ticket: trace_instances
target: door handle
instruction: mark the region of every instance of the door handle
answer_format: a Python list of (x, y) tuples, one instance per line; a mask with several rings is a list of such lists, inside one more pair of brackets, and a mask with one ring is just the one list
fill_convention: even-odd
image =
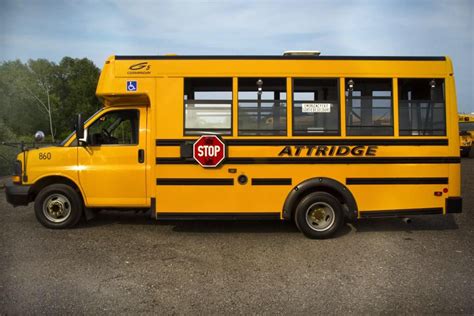
[(140, 163), (144, 163), (145, 158), (145, 154), (144, 149), (139, 149), (138, 152), (138, 162)]

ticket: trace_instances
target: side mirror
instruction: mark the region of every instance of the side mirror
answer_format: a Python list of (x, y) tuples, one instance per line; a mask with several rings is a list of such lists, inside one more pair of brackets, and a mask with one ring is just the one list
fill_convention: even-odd
[(34, 136), (35, 142), (42, 142), (44, 140), (45, 136), (44, 132), (42, 131), (37, 131)]
[(79, 114), (77, 115), (76, 124), (76, 138), (79, 144), (82, 142), (84, 142), (84, 123), (81, 114)]

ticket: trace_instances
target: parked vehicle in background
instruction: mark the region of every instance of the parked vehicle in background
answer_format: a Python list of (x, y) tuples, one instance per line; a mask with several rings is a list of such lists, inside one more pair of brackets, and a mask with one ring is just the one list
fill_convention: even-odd
[(474, 114), (459, 114), (459, 120), (460, 142), (460, 149), (462, 157), (469, 157), (470, 152), (471, 150), (474, 137)]

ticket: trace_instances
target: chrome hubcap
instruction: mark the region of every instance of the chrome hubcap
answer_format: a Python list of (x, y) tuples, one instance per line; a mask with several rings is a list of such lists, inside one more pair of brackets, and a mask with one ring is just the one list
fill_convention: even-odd
[(335, 213), (333, 208), (328, 204), (324, 202), (317, 202), (308, 207), (306, 214), (306, 221), (310, 228), (316, 231), (323, 231), (327, 230), (333, 226), (335, 219)]
[(56, 193), (51, 195), (44, 201), (43, 206), (43, 213), (48, 220), (55, 223), (60, 223), (65, 221), (70, 216), (71, 212), (71, 204), (68, 198), (61, 194)]

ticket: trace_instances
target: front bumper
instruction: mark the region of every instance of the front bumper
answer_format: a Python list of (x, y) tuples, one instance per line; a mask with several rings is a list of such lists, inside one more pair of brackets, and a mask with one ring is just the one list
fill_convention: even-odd
[(14, 184), (10, 181), (8, 182), (7, 182), (5, 186), (5, 190), (7, 202), (13, 205), (14, 206), (27, 205), (30, 201), (29, 191), (31, 186), (25, 185), (20, 185)]

